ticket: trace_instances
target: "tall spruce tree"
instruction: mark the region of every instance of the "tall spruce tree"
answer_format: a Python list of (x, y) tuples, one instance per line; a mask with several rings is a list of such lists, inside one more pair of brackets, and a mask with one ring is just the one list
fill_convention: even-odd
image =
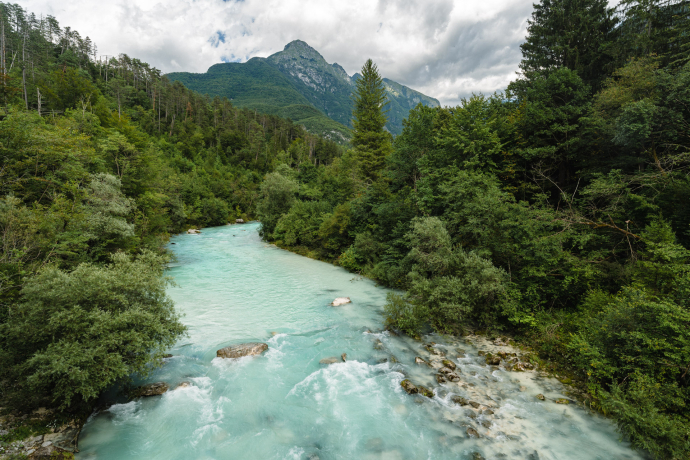
[(362, 68), (361, 76), (357, 81), (357, 86), (354, 98), (355, 108), (353, 112), (353, 135), (352, 144), (355, 148), (363, 175), (373, 181), (378, 177), (380, 170), (385, 166), (385, 159), (392, 151), (391, 134), (384, 129), (387, 120), (385, 106), (388, 102), (383, 81), (378, 72), (377, 67), (370, 58)]
[(578, 73), (585, 83), (596, 89), (604, 77), (612, 58), (610, 49), (611, 35), (615, 21), (606, 0), (541, 0), (538, 4), (534, 4), (534, 10), (528, 28), (528, 35), (525, 42), (520, 46), (524, 57), (519, 67), (526, 75), (565, 67)]

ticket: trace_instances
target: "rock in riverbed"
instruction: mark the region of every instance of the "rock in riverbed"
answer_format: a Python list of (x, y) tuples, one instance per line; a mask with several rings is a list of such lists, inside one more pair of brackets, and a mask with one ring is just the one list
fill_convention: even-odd
[(419, 392), (418, 388), (408, 380), (406, 379), (401, 382), (401, 384), (402, 388), (409, 394), (415, 394)]
[(188, 229), (187, 234), (198, 234), (202, 232), (196, 229), (192, 228), (193, 229)]
[(469, 404), (469, 401), (465, 398), (458, 396), (453, 396), (451, 399), (453, 403), (458, 404), (462, 406), (465, 406)]
[(334, 364), (340, 362), (340, 361), (341, 360), (336, 357), (327, 357), (329, 358), (324, 358), (319, 361), (320, 364), (327, 365)]
[(442, 362), (445, 367), (448, 368), (453, 371), (456, 370), (456, 364), (450, 360), (444, 359)]
[(149, 384), (142, 386), (135, 390), (135, 395), (138, 397), (148, 397), (152, 396), (161, 395), (168, 391), (169, 387), (165, 382), (158, 382)]
[(415, 360), (415, 364), (424, 364), (428, 366), (429, 364), (428, 362), (420, 357), (416, 357)]
[(341, 298), (337, 298), (330, 304), (335, 307), (351, 303), (351, 299), (348, 297), (339, 297)]
[(264, 343), (260, 343), (246, 343), (227, 347), (217, 350), (217, 357), (224, 358), (237, 358), (254, 355), (259, 355), (268, 349), (268, 345)]

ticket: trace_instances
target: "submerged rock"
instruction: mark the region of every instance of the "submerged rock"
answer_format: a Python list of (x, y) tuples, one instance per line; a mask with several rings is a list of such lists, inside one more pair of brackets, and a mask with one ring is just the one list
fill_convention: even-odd
[(485, 459), (480, 453), (476, 452), (475, 451), (472, 455), (472, 460), (485, 460)]
[(339, 360), (337, 357), (330, 357), (322, 359), (318, 362), (321, 364), (326, 365), (334, 364), (340, 362), (340, 358)]
[(135, 390), (134, 394), (138, 397), (148, 397), (152, 396), (161, 395), (168, 391), (169, 387), (165, 382), (157, 382), (142, 386)]
[(184, 381), (177, 385), (178, 386), (174, 389), (176, 390), (178, 389), (191, 387), (191, 383), (186, 381)]
[(217, 357), (230, 359), (234, 358), (238, 358), (246, 356), (259, 355), (268, 349), (268, 344), (256, 342), (254, 343), (246, 343), (227, 347), (217, 350)]
[(486, 364), (491, 365), (499, 365), (501, 361), (500, 357), (489, 354), (486, 357)]
[(418, 388), (410, 381), (406, 379), (401, 382), (401, 387), (409, 394), (415, 394), (419, 392)]
[(473, 401), (469, 401), (469, 403), (473, 408), (478, 409), (481, 405), (480, 403)]
[(337, 307), (338, 306), (344, 305), (350, 303), (351, 303), (351, 299), (348, 297), (339, 297), (341, 298), (336, 298), (331, 304), (331, 306)]
[(558, 404), (562, 404), (566, 405), (570, 403), (571, 402), (567, 399), (563, 398), (559, 398), (553, 401), (557, 403)]
[(451, 399), (452, 402), (458, 404), (462, 406), (465, 406), (469, 404), (469, 401), (465, 398), (458, 396), (453, 396)]
[(445, 355), (442, 351), (437, 349), (431, 345), (429, 344), (428, 344), (424, 346), (427, 351), (433, 355), (437, 356), (444, 357)]
[(478, 432), (474, 429), (472, 428), (468, 428), (467, 431), (468, 436), (478, 438), (479, 436)]
[(384, 345), (382, 341), (378, 339), (377, 339), (374, 344), (374, 348), (378, 350), (382, 350), (384, 347)]

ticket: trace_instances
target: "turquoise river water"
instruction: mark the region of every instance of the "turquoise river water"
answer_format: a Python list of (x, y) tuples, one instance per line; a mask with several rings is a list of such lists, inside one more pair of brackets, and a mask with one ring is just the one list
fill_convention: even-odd
[[(178, 286), (168, 288), (190, 331), (170, 352), (173, 356), (147, 382), (167, 381), (171, 389), (163, 395), (117, 404), (89, 418), (80, 436), (78, 460), (159, 459), (163, 460), (260, 459), (541, 459), (644, 459), (619, 438), (611, 422), (572, 404), (564, 406), (549, 400), (564, 396), (560, 382), (531, 373), (517, 373), (487, 366), (474, 343), (432, 335), (424, 338), (456, 363), (462, 381), (437, 385), (434, 369), (414, 364), (414, 357), (433, 358), (420, 342), (382, 332), (382, 312), (387, 290), (334, 266), (295, 255), (260, 241), (257, 223), (204, 229), (202, 235), (176, 235), (171, 242), (178, 261), (168, 270)], [(269, 350), (261, 356), (227, 360), (216, 358), (216, 349), (253, 340), (268, 343)], [(433, 398), (405, 394), (399, 383), (406, 377), (435, 390)], [(480, 402), (479, 409), (452, 403), (453, 394)], [(319, 360), (347, 353), (347, 361), (324, 366)], [(334, 297), (349, 296), (353, 303), (339, 307), (328, 306)], [(479, 437), (469, 437), (468, 428), (475, 429)], [(548, 399), (542, 402), (535, 397), (542, 392)], [(182, 381), (191, 385), (175, 389)]]

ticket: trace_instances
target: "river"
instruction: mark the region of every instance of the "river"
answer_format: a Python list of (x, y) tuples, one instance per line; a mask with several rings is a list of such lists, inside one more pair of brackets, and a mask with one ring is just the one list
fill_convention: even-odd
[[(620, 440), (611, 422), (574, 405), (558, 405), (551, 400), (563, 396), (564, 389), (558, 380), (488, 367), (473, 344), (434, 335), (424, 337), (456, 362), (462, 382), (437, 385), (431, 368), (414, 364), (414, 356), (431, 357), (418, 341), (381, 332), (386, 290), (338, 267), (292, 254), (259, 240), (257, 223), (204, 229), (200, 235), (177, 235), (170, 240), (178, 261), (168, 269), (176, 284), (168, 290), (190, 331), (171, 351), (172, 356), (146, 382), (166, 381), (172, 388), (165, 395), (115, 404), (89, 419), (80, 436), (78, 460), (159, 459), (163, 460), (280, 459), (518, 459), (601, 460), (645, 458)], [(270, 348), (263, 356), (228, 360), (216, 358), (217, 348), (250, 341), (266, 342)], [(434, 389), (434, 398), (406, 394), (399, 384), (405, 377)], [(480, 410), (452, 403), (453, 394), (482, 402)], [(322, 358), (338, 357), (347, 352), (347, 361), (329, 365), (318, 364)], [(353, 303), (339, 307), (328, 306), (334, 297), (349, 296)], [(476, 430), (480, 438), (467, 436), (468, 426)], [(189, 382), (189, 387), (175, 389), (180, 382)], [(549, 399), (541, 402), (535, 395), (542, 393)]]

